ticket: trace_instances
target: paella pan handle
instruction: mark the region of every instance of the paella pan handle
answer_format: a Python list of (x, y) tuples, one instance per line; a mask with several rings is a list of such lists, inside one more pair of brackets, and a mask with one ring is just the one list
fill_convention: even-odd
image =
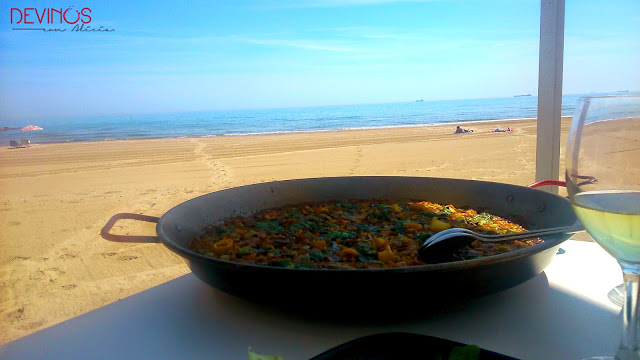
[(552, 185), (562, 187), (566, 187), (566, 183), (565, 181), (557, 180), (545, 180), (537, 182), (527, 185), (527, 187), (532, 188), (536, 188), (538, 187)]
[(160, 241), (157, 236), (140, 236), (120, 235), (112, 234), (109, 232), (118, 220), (125, 219), (142, 221), (156, 223), (158, 222), (160, 218), (146, 215), (130, 213), (118, 213), (111, 217), (102, 229), (100, 235), (105, 239), (111, 241), (118, 242), (141, 243), (159, 243)]

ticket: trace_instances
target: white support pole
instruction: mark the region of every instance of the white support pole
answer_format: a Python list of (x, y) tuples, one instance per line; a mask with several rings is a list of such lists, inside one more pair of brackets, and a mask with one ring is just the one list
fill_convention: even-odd
[[(561, 119), (563, 66), (565, 0), (541, 0), (540, 35), (539, 60), (538, 104), (537, 123), (536, 172), (535, 181), (548, 180), (555, 180), (559, 178)], [(558, 187), (542, 187), (549, 192), (558, 193)]]

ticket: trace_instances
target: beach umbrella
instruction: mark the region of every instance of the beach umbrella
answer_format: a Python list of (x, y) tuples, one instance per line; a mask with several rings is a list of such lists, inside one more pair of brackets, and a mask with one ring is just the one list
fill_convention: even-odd
[(30, 131), (43, 130), (43, 128), (38, 126), (33, 125), (29, 125), (19, 129), (21, 130), (19, 131)]

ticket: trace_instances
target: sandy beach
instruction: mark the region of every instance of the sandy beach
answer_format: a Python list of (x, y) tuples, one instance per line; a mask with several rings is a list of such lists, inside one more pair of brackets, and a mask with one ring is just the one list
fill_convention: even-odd
[[(36, 144), (26, 148), (11, 149), (6, 143), (0, 150), (0, 215), (3, 224), (0, 228), (0, 299), (0, 345), (173, 279), (189, 272), (183, 260), (159, 244), (126, 244), (109, 242), (99, 236), (100, 229), (112, 215), (123, 211), (160, 216), (174, 206), (194, 197), (221, 189), (253, 183), (295, 178), (360, 175), (390, 175), (446, 177), (484, 180), (523, 185), (535, 182), (536, 120), (526, 119), (496, 122), (466, 123), (462, 127), (473, 129), (474, 133), (452, 134), (455, 125), (269, 135), (90, 142), (86, 143)], [(122, 234), (155, 235), (153, 224), (122, 221), (114, 231)], [(561, 144), (566, 144), (569, 118), (563, 118)], [(492, 133), (494, 128), (514, 127), (514, 132)]]

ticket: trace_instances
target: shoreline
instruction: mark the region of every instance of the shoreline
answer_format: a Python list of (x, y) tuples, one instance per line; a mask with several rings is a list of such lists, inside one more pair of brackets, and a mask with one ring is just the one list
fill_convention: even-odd
[[(527, 185), (535, 181), (536, 120), (525, 120), (463, 122), (473, 133), (453, 134), (456, 125), (349, 130), (261, 135), (173, 138), (37, 144), (24, 148), (0, 148), (0, 211), (4, 224), (0, 230), (0, 320), (5, 330), (0, 333), (0, 344), (11, 341), (189, 273), (189, 269), (181, 258), (160, 244), (133, 244), (109, 242), (100, 237), (100, 230), (113, 214), (124, 212), (161, 216), (175, 206), (198, 196), (222, 189), (263, 182), (314, 177), (376, 175), (448, 177)], [(154, 224), (122, 221), (112, 229), (115, 234), (155, 235)], [(570, 117), (564, 117), (562, 124), (562, 143), (566, 143)], [(491, 129), (513, 127), (514, 132), (492, 133)]]
[(483, 120), (474, 120), (459, 122), (459, 121), (436, 123), (432, 124), (394, 125), (387, 126), (365, 127), (346, 128), (334, 129), (306, 130), (257, 133), (227, 134), (196, 136), (199, 137), (235, 136), (255, 136), (268, 135), (291, 134), (319, 133), (326, 132), (350, 131), (371, 130), (378, 130), (402, 128), (425, 128), (447, 126), (456, 126), (465, 124), (488, 123), (515, 122), (536, 120), (536, 118), (518, 118), (514, 119), (505, 119)]
[[(36, 142), (31, 144), (31, 146), (55, 144), (101, 143), (104, 142), (150, 140), (175, 139), (207, 138), (228, 137), (262, 136), (296, 134), (333, 133), (333, 132), (381, 130), (390, 129), (417, 128), (428, 128), (450, 126), (457, 126), (490, 123), (517, 122), (536, 121), (536, 118), (514, 118), (512, 119), (500, 119), (478, 120), (458, 121), (435, 123), (395, 125), (384, 126), (362, 127), (331, 129), (305, 130), (277, 131), (272, 132), (250, 133), (217, 134), (211, 135), (168, 136), (160, 137), (130, 138), (121, 138), (123, 139), (112, 138), (92, 140), (72, 140), (66, 141)], [(563, 121), (572, 116), (562, 116)], [(21, 138), (28, 138), (27, 134)]]

